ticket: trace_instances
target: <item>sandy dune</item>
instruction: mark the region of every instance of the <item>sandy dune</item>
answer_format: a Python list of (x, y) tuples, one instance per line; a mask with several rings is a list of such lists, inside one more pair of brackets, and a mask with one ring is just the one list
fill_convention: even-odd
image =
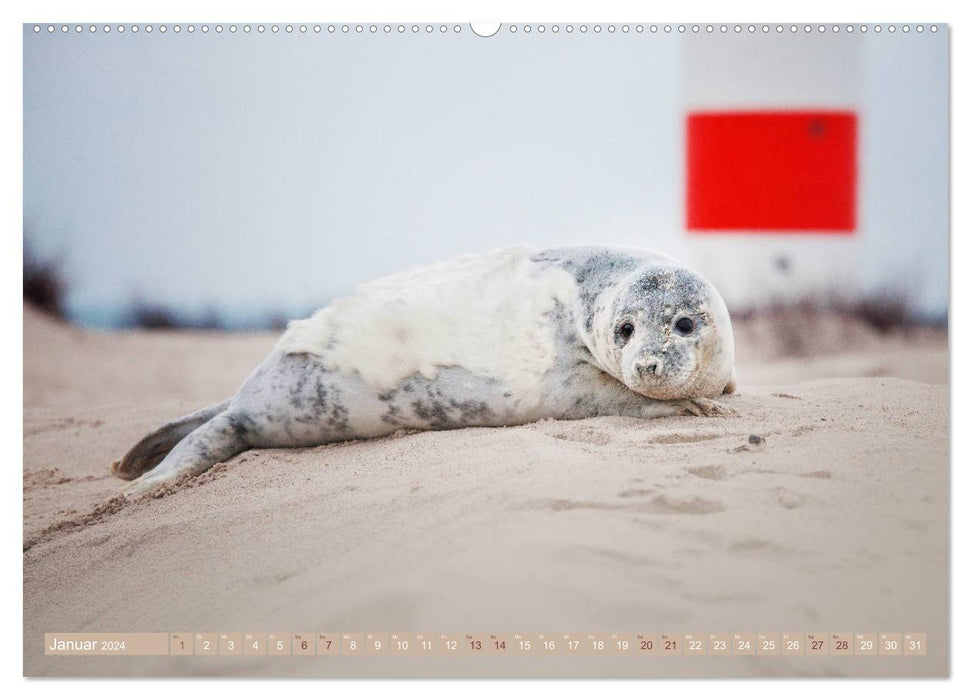
[[(547, 421), (519, 427), (410, 434), (302, 450), (258, 450), (241, 454), (176, 494), (96, 512), (121, 485), (106, 469), (132, 442), (159, 423), (229, 395), (274, 342), (274, 335), (93, 334), (59, 325), (25, 308), (24, 529), (24, 670), (27, 675), (156, 675), (451, 676), (915, 675), (943, 675), (948, 671), (948, 405), (946, 341), (940, 333), (855, 339), (844, 348), (830, 341), (803, 358), (785, 358), (759, 323), (738, 327), (741, 391), (728, 399), (737, 417)], [(524, 658), (49, 658), (41, 652), (44, 631), (710, 632), (928, 632), (927, 657)], [(764, 437), (764, 448), (751, 448), (749, 435)]]

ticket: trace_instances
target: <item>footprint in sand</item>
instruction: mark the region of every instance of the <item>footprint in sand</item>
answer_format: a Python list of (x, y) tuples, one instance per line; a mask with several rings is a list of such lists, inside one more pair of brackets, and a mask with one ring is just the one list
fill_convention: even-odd
[(593, 445), (602, 446), (609, 444), (613, 441), (613, 438), (608, 432), (588, 427), (575, 427), (568, 430), (558, 431), (549, 433), (549, 436), (556, 439)]
[(110, 478), (109, 476), (99, 477), (89, 475), (77, 477), (71, 477), (63, 475), (57, 468), (28, 472), (24, 472), (24, 485), (41, 487), (54, 486), (75, 482), (86, 482)]
[(650, 444), (665, 444), (694, 443), (718, 439), (725, 436), (719, 433), (692, 433), (668, 432), (652, 436), (647, 442)]
[(691, 474), (700, 478), (719, 481), (727, 479), (727, 470), (723, 467), (719, 465), (706, 465), (706, 466), (687, 468), (686, 471)]
[(630, 489), (619, 492), (618, 497), (622, 498), (641, 497), (648, 496), (655, 492), (653, 489), (645, 489), (640, 488), (636, 489)]
[(104, 424), (104, 421), (100, 419), (90, 420), (77, 420), (71, 417), (54, 419), (51, 422), (40, 425), (25, 427), (23, 432), (24, 436), (34, 436), (66, 429), (73, 429), (87, 427), (98, 428)]
[(806, 502), (807, 498), (805, 495), (792, 491), (782, 487), (778, 487), (771, 490), (772, 495), (777, 503), (784, 508), (789, 509), (795, 509), (800, 507)]
[(786, 546), (760, 539), (747, 539), (732, 543), (728, 547), (728, 551), (733, 554), (771, 557), (795, 555), (795, 550)]
[(577, 501), (566, 499), (561, 499), (544, 502), (542, 506), (555, 511), (588, 509), (593, 510), (612, 510), (636, 513), (701, 515), (720, 512), (725, 510), (725, 506), (721, 502), (696, 496), (685, 498), (670, 497), (662, 494), (657, 496), (650, 500), (624, 503), (616, 503), (589, 501)]

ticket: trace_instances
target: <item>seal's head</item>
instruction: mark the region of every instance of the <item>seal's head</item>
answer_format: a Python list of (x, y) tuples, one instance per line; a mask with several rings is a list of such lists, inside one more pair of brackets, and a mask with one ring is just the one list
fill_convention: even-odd
[(665, 400), (716, 396), (734, 391), (734, 340), (728, 310), (720, 294), (710, 282), (690, 269), (672, 261), (652, 264), (640, 268), (611, 289), (605, 290), (598, 302), (594, 323), (593, 354), (604, 369), (631, 389), (651, 398)]

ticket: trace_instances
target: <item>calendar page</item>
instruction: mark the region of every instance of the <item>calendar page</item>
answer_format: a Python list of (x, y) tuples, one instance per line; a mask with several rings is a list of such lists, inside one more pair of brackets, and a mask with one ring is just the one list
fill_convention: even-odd
[(949, 675), (949, 27), (945, 24), (276, 22), (98, 22), (27, 23), (23, 27), (23, 584), (25, 677), (202, 676), (373, 678), (937, 677)]

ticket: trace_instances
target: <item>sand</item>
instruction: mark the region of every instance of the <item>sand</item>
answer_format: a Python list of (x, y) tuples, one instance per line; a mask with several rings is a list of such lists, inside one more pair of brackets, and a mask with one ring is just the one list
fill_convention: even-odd
[[(173, 332), (93, 333), (66, 326), (24, 308), (24, 672), (28, 675), (573, 676), (942, 675), (948, 673), (948, 405), (946, 336), (936, 331), (885, 336), (871, 332), (844, 333), (845, 319), (818, 319), (796, 358), (764, 319), (737, 325), (740, 391), (725, 401), (739, 412), (733, 417), (548, 421), (517, 427), (417, 433), (315, 448), (247, 451), (170, 496), (103, 508), (123, 483), (108, 474), (108, 465), (142, 435), (164, 421), (229, 396), (275, 341), (276, 335)], [(815, 632), (927, 632), (926, 657), (860, 657), (355, 658), (45, 658), (43, 633), (56, 631), (311, 632)], [(764, 447), (751, 446), (750, 434), (764, 438)]]

